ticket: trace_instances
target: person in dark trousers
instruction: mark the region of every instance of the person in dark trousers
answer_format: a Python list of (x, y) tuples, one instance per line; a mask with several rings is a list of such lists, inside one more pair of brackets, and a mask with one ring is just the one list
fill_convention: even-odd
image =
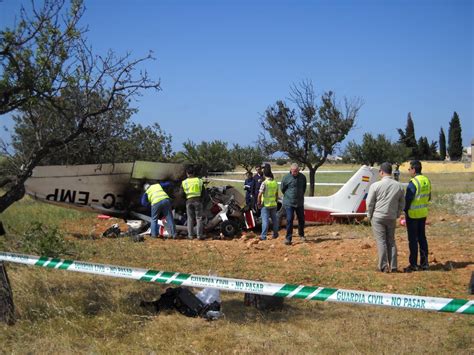
[[(429, 270), (428, 255), (428, 245), (425, 232), (426, 218), (428, 215), (428, 205), (431, 198), (431, 185), (430, 181), (426, 176), (422, 175), (422, 166), (421, 162), (417, 160), (410, 161), (409, 173), (412, 178), (408, 184), (405, 196), (405, 209), (406, 221), (409, 245), (409, 266), (404, 269), (405, 273), (420, 270)], [(420, 252), (420, 263), (418, 266), (418, 248)]]
[(244, 189), (246, 193), (245, 200), (246, 200), (246, 204), (250, 209), (253, 208), (254, 204), (254, 194), (253, 196), (254, 190), (254, 182), (253, 175), (251, 171), (246, 172), (246, 178), (244, 182)]
[(255, 197), (257, 197), (260, 189), (260, 187), (264, 180), (263, 171), (262, 167), (259, 165), (255, 167), (256, 171), (256, 173), (253, 177), (254, 183), (252, 195), (254, 196), (254, 206), (253, 207), (256, 212), (257, 216), (259, 216), (260, 215), (260, 211), (257, 205), (257, 200)]
[(187, 228), (188, 230), (188, 239), (193, 239), (194, 233), (194, 225), (196, 224), (196, 237), (201, 240), (204, 239), (203, 232), (203, 209), (202, 196), (204, 191), (202, 178), (195, 177), (195, 171), (193, 167), (189, 167), (186, 169), (187, 179), (182, 181), (182, 188), (186, 197)]
[(162, 186), (158, 183), (151, 185), (147, 183), (144, 186), (145, 193), (142, 196), (141, 203), (143, 206), (147, 206), (151, 205), (151, 238), (157, 238), (159, 233), (158, 228), (158, 219), (160, 215), (164, 215), (166, 219), (165, 228), (171, 238), (175, 239), (177, 234), (174, 219), (172, 213), (172, 208), (170, 199), (167, 193), (164, 191)]
[(285, 209), (287, 222), (286, 227), (286, 236), (285, 245), (291, 245), (292, 241), (293, 227), (293, 220), (295, 212), (298, 219), (298, 234), (303, 241), (305, 240), (304, 231), (304, 226), (305, 222), (304, 215), (304, 198), (307, 182), (305, 175), (299, 172), (299, 168), (297, 164), (293, 163), (290, 169), (290, 173), (284, 176), (281, 182), (281, 190), (283, 194), (283, 208)]

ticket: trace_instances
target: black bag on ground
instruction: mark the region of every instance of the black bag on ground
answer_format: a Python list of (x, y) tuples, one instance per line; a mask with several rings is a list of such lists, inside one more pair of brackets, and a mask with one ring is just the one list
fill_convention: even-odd
[(205, 309), (204, 303), (195, 296), (189, 289), (185, 288), (176, 288), (177, 294), (175, 301), (175, 306), (178, 311), (182, 314), (191, 317), (195, 317), (200, 316)]
[(175, 287), (177, 288), (167, 288), (165, 292), (161, 295), (159, 299), (151, 302), (141, 301), (140, 306), (151, 309), (152, 308), (157, 313), (164, 310), (170, 310), (175, 309), (180, 312), (180, 313), (189, 317), (197, 317), (202, 315), (209, 310), (218, 311), (220, 310), (220, 305), (218, 302), (214, 302), (209, 305), (206, 305), (187, 288)]
[(177, 295), (180, 288), (167, 288), (165, 292), (159, 297), (161, 298), (156, 301), (156, 306), (158, 310), (171, 310), (175, 308), (175, 304)]
[(263, 311), (272, 310), (282, 310), (283, 306), (284, 299), (280, 297), (271, 296), (255, 294), (245, 293), (244, 298), (244, 304), (247, 306), (255, 306), (259, 310)]

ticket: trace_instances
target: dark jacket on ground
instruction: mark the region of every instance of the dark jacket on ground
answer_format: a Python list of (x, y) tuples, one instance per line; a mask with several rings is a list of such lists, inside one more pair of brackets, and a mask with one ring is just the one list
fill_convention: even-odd
[(289, 173), (282, 178), (281, 185), (281, 190), (284, 195), (283, 198), (283, 205), (285, 206), (300, 207), (304, 205), (304, 196), (305, 194), (307, 181), (305, 175), (299, 172), (296, 177)]

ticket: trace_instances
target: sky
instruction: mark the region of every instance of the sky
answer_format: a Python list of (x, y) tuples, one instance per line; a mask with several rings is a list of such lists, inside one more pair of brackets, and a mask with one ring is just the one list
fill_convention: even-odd
[[(473, 19), (474, 15), (473, 0), (271, 0), (180, 0), (85, 0), (86, 11), (80, 24), (88, 27), (87, 39), (96, 54), (105, 54), (110, 48), (118, 54), (131, 53), (133, 57), (143, 57), (151, 50), (156, 60), (147, 64), (146, 69), (153, 78), (161, 80), (162, 92), (146, 92), (132, 105), (140, 110), (132, 119), (145, 126), (158, 122), (164, 131), (172, 136), (172, 144), (175, 151), (181, 150), (183, 143), (189, 140), (196, 142), (219, 140), (233, 144), (254, 145), (261, 131), (260, 120), (266, 109), (278, 100), (288, 100), (291, 85), (310, 79), (317, 94), (332, 90), (341, 102), (345, 98), (361, 98), (364, 103), (357, 119), (355, 128), (341, 145), (342, 149), (351, 139), (360, 144), (364, 133), (383, 134), (394, 141), (399, 138), (397, 128), (405, 129), (408, 112), (412, 113), (416, 137), (427, 136), (429, 141), (438, 141), (441, 126), (448, 135), (449, 122), (455, 110), (461, 119), (463, 145), (467, 147), (474, 136)], [(28, 1), (0, 0), (0, 25), (11, 24), (20, 5)]]

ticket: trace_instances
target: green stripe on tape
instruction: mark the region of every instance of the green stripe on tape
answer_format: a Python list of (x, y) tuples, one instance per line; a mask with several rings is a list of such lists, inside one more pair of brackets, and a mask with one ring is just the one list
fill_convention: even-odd
[(37, 266), (44, 266), (44, 264), (50, 259), (46, 257), (41, 256), (43, 257), (40, 257), (36, 263), (34, 264)]
[(55, 268), (56, 265), (61, 262), (61, 259), (53, 258), (55, 259), (51, 259), (51, 260), (46, 266), (46, 267), (51, 268)]
[(173, 272), (163, 272), (156, 280), (157, 282), (164, 283), (170, 279), (175, 273)]
[(156, 276), (159, 272), (157, 271), (152, 270), (148, 270), (145, 275), (144, 275), (139, 279), (142, 281), (150, 282), (152, 278)]
[(180, 273), (171, 283), (173, 284), (180, 285), (185, 281), (191, 276), (190, 274)]
[(63, 269), (61, 270), (68, 269), (70, 265), (75, 261), (71, 260), (64, 260), (63, 264), (59, 266), (58, 270), (59, 269)]
[(317, 300), (324, 301), (332, 295), (337, 291), (337, 289), (331, 288), (325, 288), (322, 290), (317, 294), (313, 297), (310, 299), (314, 300)]
[(474, 304), (470, 305), (467, 309), (460, 313), (465, 314), (474, 314)]
[(274, 294), (274, 296), (281, 297), (286, 297), (298, 287), (298, 285), (286, 284), (279, 290), (279, 291)]
[(317, 287), (312, 287), (304, 286), (295, 296), (294, 294), (294, 298), (303, 298), (303, 299), (307, 297), (317, 289)]
[(442, 312), (455, 312), (460, 308), (465, 305), (468, 301), (467, 300), (459, 299), (454, 299), (451, 301), (441, 309), (439, 310)]

